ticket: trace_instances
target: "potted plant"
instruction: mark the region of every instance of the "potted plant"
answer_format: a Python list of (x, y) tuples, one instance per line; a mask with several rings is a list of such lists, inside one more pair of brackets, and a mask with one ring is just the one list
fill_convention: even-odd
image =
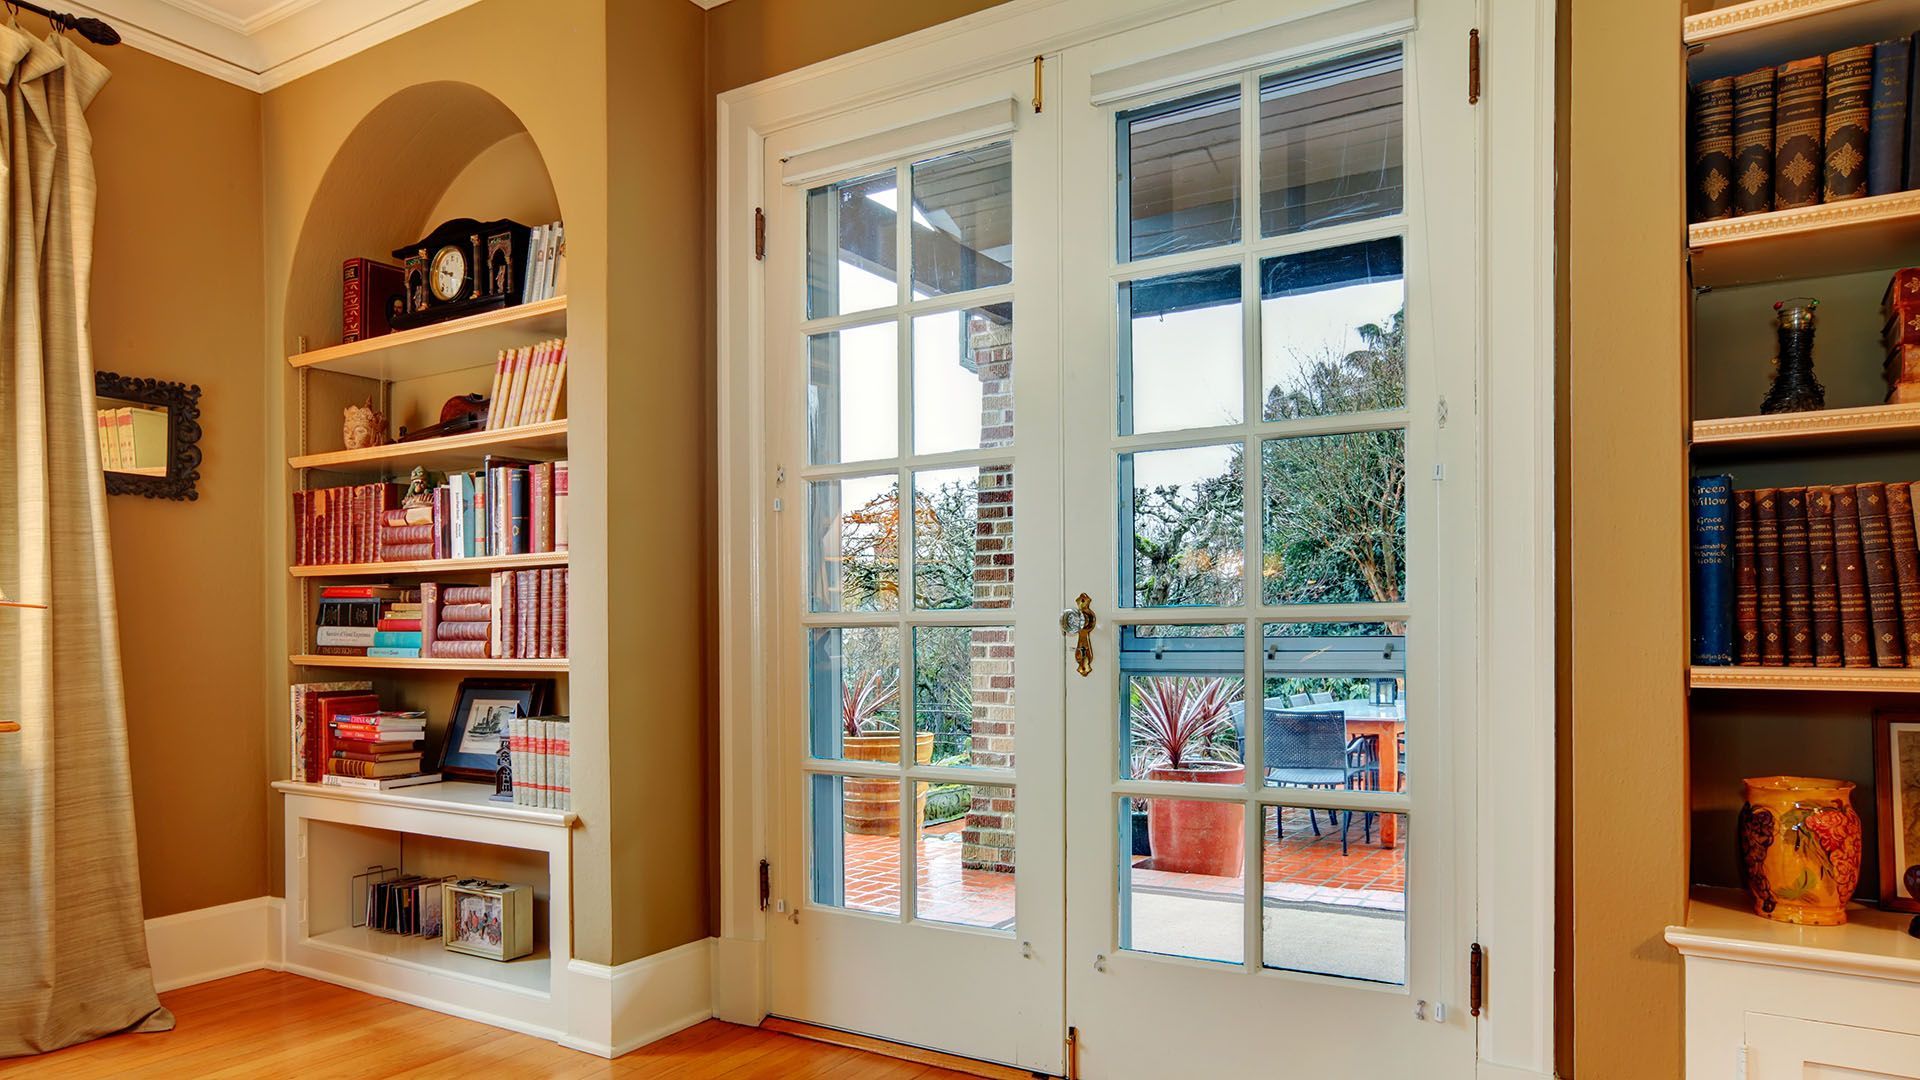
[[(898, 763), (900, 752), (900, 727), (881, 713), (897, 703), (900, 689), (897, 675), (889, 680), (877, 671), (844, 686), (842, 706), (842, 755), (845, 760)], [(899, 785), (897, 780), (849, 777), (843, 783), (843, 827), (847, 833), (858, 835), (898, 835), (900, 826)], [(915, 762), (929, 764), (934, 744), (934, 733), (924, 732), (915, 735)], [(916, 798), (914, 822), (923, 820), (926, 796), (923, 789)]]
[[(1240, 679), (1176, 677), (1137, 679), (1132, 692), (1131, 726), (1133, 775), (1153, 781), (1243, 785), (1246, 767), (1240, 761), (1230, 707), (1240, 693)], [(1239, 876), (1244, 854), (1244, 809), (1241, 803), (1156, 797), (1148, 801), (1148, 829), (1152, 869), (1176, 873)]]

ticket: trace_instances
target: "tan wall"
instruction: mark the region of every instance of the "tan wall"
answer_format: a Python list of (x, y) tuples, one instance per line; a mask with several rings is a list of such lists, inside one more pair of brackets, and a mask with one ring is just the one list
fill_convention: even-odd
[(1569, 4), (1566, 157), (1565, 392), (1564, 555), (1562, 840), (1571, 843), (1562, 879), (1563, 962), (1571, 961), (1571, 1076), (1594, 1080), (1681, 1075), (1682, 981), (1678, 958), (1661, 938), (1664, 926), (1683, 920), (1688, 879), (1686, 737), (1684, 691), (1687, 524), (1683, 435), (1685, 397), (1682, 166), (1684, 95), (1678, 0), (1623, 4), (1576, 0)]
[(260, 102), (259, 95), (122, 46), (94, 51), (113, 75), (89, 111), (98, 181), (92, 328), (98, 369), (200, 385), (204, 456), (197, 502), (185, 503), (118, 495), (109, 499), (144, 906), (151, 917), (261, 896), (268, 887), (265, 734), (257, 709), (265, 679), (257, 648), (262, 621), (262, 385), (259, 351), (264, 303), (260, 280)]
[(992, 7), (1002, 0), (825, 0), (731, 0), (707, 12), (707, 82), (710, 93), (719, 93)]

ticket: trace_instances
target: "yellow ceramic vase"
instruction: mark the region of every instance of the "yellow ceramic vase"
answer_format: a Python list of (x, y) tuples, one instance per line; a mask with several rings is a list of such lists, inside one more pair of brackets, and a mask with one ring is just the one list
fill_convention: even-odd
[(1855, 785), (1847, 781), (1790, 776), (1772, 776), (1744, 780), (1746, 804), (1740, 813), (1740, 844), (1747, 883), (1757, 913), (1778, 921), (1815, 926), (1841, 925), (1846, 921), (1846, 906), (1858, 885), (1862, 848), (1861, 823), (1849, 800)]

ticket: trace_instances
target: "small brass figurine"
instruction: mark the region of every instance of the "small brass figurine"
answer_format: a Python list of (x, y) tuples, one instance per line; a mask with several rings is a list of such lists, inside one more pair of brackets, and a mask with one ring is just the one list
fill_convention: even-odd
[(433, 504), (432, 488), (428, 485), (426, 468), (417, 466), (412, 469), (407, 489), (402, 498), (401, 505), (405, 508), (425, 507), (430, 509)]
[(1797, 297), (1775, 303), (1778, 350), (1774, 381), (1759, 410), (1763, 414), (1819, 410), (1825, 408), (1824, 389), (1814, 375), (1813, 362), (1816, 298)]

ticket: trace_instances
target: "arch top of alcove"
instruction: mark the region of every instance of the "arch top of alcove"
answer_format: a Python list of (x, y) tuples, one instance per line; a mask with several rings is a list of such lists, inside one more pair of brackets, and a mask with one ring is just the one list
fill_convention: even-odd
[[(337, 149), (315, 192), (302, 225), (286, 281), (283, 329), (286, 349), (291, 353), (304, 335), (310, 348), (338, 342), (341, 336), (340, 267), (346, 259), (358, 257), (389, 259), (391, 250), (425, 233), (434, 223), (425, 220), (447, 190), (483, 151), (528, 129), (509, 107), (483, 88), (459, 81), (434, 81), (399, 89), (367, 113)], [(554, 203), (551, 177), (542, 161), (536, 175), (513, 177), (513, 182), (537, 187)]]

